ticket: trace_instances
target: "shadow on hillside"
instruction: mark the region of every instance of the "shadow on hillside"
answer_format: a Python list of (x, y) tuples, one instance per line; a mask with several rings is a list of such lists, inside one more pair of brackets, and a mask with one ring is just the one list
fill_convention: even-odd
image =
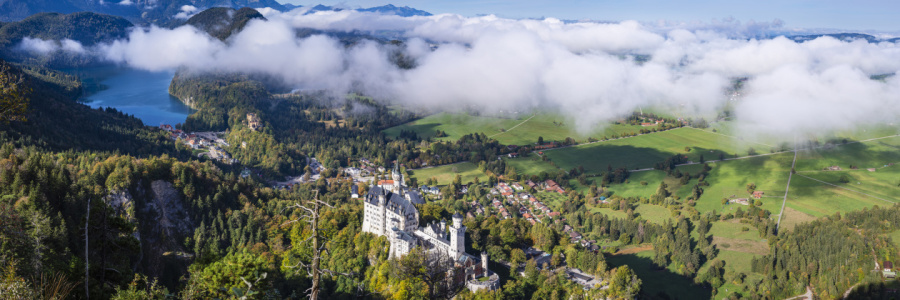
[(636, 254), (611, 255), (606, 258), (611, 268), (627, 265), (633, 270), (642, 281), (641, 294), (643, 299), (710, 299), (712, 295), (712, 291), (706, 287), (694, 284), (692, 279), (672, 272), (667, 269), (660, 269), (652, 263), (651, 259), (638, 255), (647, 251)]
[(890, 280), (892, 281), (861, 284), (851, 291), (845, 299), (900, 299), (900, 283), (895, 280)]
[(402, 130), (412, 131), (416, 133), (420, 138), (424, 139), (434, 137), (436, 132), (436, 127), (441, 124), (430, 123), (428, 124), (405, 124), (389, 129), (389, 135), (394, 136), (398, 136)]
[(557, 166), (566, 170), (583, 166), (586, 172), (591, 176), (596, 176), (603, 172), (607, 172), (609, 167), (614, 169), (623, 167), (629, 170), (649, 168), (653, 168), (657, 162), (662, 162), (676, 154), (674, 153), (660, 151), (656, 149), (631, 146), (600, 144), (577, 147), (573, 147), (545, 152)]

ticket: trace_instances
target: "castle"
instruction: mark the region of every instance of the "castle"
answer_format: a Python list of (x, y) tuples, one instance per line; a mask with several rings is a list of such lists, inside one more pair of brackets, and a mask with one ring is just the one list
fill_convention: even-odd
[(362, 231), (371, 233), (381, 236), (387, 236), (390, 242), (390, 257), (398, 257), (406, 255), (417, 245), (421, 245), (428, 249), (438, 250), (448, 254), (452, 259), (457, 260), (465, 254), (465, 227), (462, 223), (464, 218), (457, 213), (452, 218), (453, 223), (449, 226), (443, 221), (430, 224), (420, 228), (418, 223), (419, 213), (413, 204), (424, 204), (422, 197), (419, 193), (404, 186), (403, 176), (396, 167), (392, 172), (392, 180), (383, 180), (369, 189), (364, 201), (364, 215)]
[[(480, 289), (495, 290), (499, 288), (499, 277), (489, 272), (487, 266), (487, 253), (482, 253), (480, 265), (476, 263), (476, 257), (465, 253), (465, 234), (466, 228), (462, 223), (464, 218), (457, 212), (452, 217), (452, 224), (448, 225), (445, 221), (436, 222), (419, 227), (419, 214), (414, 204), (425, 204), (422, 196), (417, 192), (404, 186), (403, 176), (396, 167), (392, 172), (392, 180), (381, 180), (370, 188), (364, 199), (364, 214), (362, 230), (380, 236), (387, 236), (390, 243), (390, 257), (403, 257), (418, 245), (430, 251), (438, 251), (447, 254), (454, 261), (456, 266), (464, 269), (458, 279), (466, 281), (466, 286), (471, 290), (475, 291)], [(488, 281), (474, 279), (480, 275), (488, 277)]]

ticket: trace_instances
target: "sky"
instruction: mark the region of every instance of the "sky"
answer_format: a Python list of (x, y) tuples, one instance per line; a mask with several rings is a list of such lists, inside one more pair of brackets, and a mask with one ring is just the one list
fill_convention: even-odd
[(662, 20), (673, 22), (710, 22), (714, 20), (733, 19), (744, 21), (770, 22), (777, 19), (782, 20), (787, 28), (822, 28), (867, 31), (898, 32), (900, 27), (900, 1), (892, 0), (692, 0), (487, 0), (357, 0), (341, 1), (280, 0), (280, 2), (306, 6), (319, 4), (355, 7), (368, 7), (392, 4), (399, 6), (407, 6), (435, 13), (453, 13), (469, 16), (492, 14), (508, 18), (532, 18), (549, 17), (572, 20), (587, 20), (614, 21), (635, 20), (645, 22), (656, 22)]

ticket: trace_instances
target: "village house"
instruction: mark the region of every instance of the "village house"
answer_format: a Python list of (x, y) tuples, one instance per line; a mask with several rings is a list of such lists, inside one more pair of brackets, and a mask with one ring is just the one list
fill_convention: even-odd
[(764, 192), (762, 191), (754, 191), (752, 195), (752, 197), (756, 199), (760, 199), (764, 196)]

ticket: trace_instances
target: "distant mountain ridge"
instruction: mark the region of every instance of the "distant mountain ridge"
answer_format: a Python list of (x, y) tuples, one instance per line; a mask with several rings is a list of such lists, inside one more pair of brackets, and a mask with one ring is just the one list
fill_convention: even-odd
[(426, 11), (420, 10), (406, 6), (402, 7), (398, 7), (391, 4), (387, 4), (387, 5), (362, 9), (357, 9), (357, 11), (366, 12), (375, 12), (383, 14), (388, 14), (406, 17), (417, 16), (431, 16), (432, 14)]
[[(65, 14), (84, 11), (113, 15), (123, 17), (136, 24), (142, 25), (153, 24), (161, 26), (172, 26), (182, 22), (174, 16), (183, 12), (183, 8), (192, 7), (201, 11), (209, 8), (222, 7), (237, 9), (247, 7), (256, 9), (268, 7), (280, 11), (287, 11), (302, 7), (298, 5), (280, 3), (275, 0), (104, 0), (0, 0), (0, 22), (19, 21), (37, 13), (48, 12), (53, 12)], [(381, 6), (355, 9), (362, 12), (373, 12), (407, 17), (412, 16), (431, 16), (431, 13), (406, 6), (398, 7), (391, 4)], [(320, 4), (311, 8), (309, 12), (324, 11), (339, 11), (344, 9)]]
[(238, 9), (243, 7), (258, 8), (270, 7), (274, 9), (283, 11), (288, 9), (275, 0), (107, 0), (103, 1), (94, 0), (0, 0), (0, 21), (6, 22), (21, 20), (36, 13), (47, 12), (55, 12), (65, 14), (82, 11), (87, 11), (124, 17), (137, 24), (152, 24), (163, 25), (174, 19), (176, 14), (181, 13), (184, 6), (191, 6), (201, 10), (214, 7), (228, 7)]

